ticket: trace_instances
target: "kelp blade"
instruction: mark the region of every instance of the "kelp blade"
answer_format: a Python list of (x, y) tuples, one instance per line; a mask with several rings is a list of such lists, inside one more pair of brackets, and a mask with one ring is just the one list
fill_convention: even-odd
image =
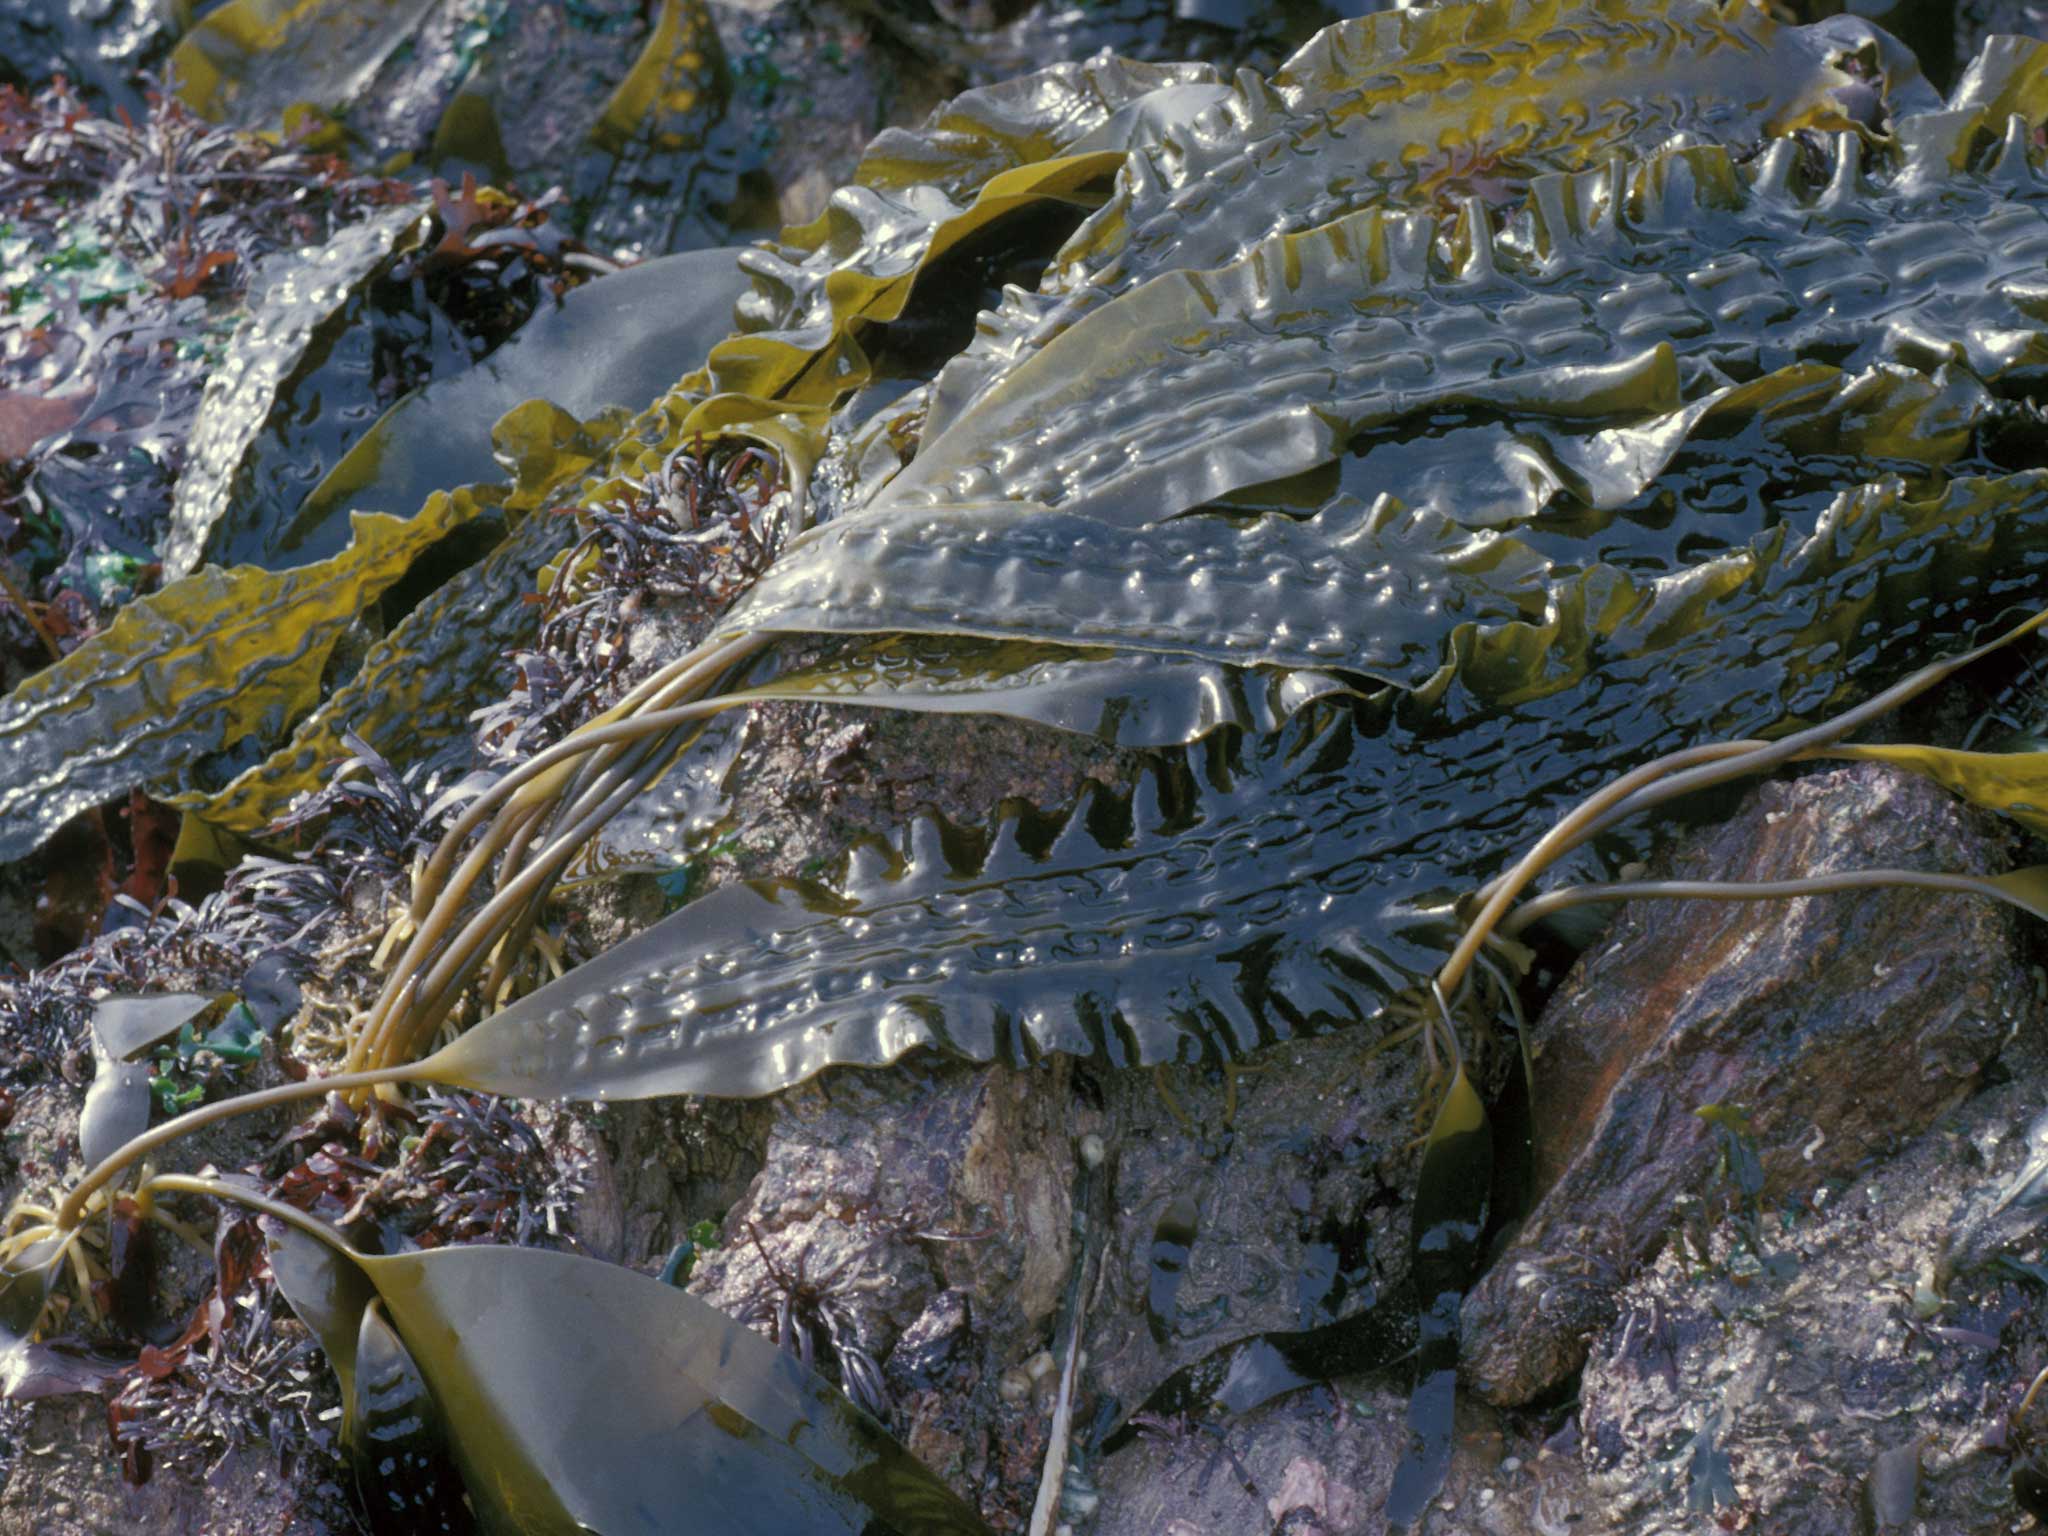
[(1386, 1510), (1390, 1526), (1408, 1526), (1418, 1522), (1442, 1486), (1452, 1457), (1460, 1307), (1479, 1266), (1481, 1236), (1486, 1225), (1493, 1168), (1492, 1129), (1479, 1096), (1461, 1066), (1455, 1073), (1435, 1116), (1424, 1153), (1411, 1220), (1412, 1279), (1419, 1307), (1417, 1378), (1407, 1415), (1413, 1444), (1396, 1471)]
[[(1644, 149), (1685, 131), (1740, 144), (1797, 128), (1844, 129), (1853, 126), (1857, 84), (1832, 61), (1838, 47), (1825, 30), (1781, 27), (1756, 6), (1655, 0), (1482, 0), (1476, 3), (1394, 10), (1327, 27), (1269, 81), (1242, 75), (1232, 98), (1131, 155), (1113, 199), (1072, 236), (1037, 294), (1011, 293), (937, 385), (931, 415), (933, 432), (950, 427), (1006, 369), (1116, 294), (1167, 269), (1211, 267), (1263, 239), (1327, 222), (1365, 207), (1418, 207), (1471, 187), (1494, 197), (1514, 197), (1534, 174), (1592, 166), (1616, 150)], [(1933, 105), (1931, 92), (1902, 81), (1895, 112)]]
[(1832, 748), (1828, 755), (1856, 760), (1880, 762), (1925, 776), (1975, 805), (2012, 817), (2037, 835), (2048, 836), (2048, 752), (1975, 752), (1913, 744), (1858, 744)]
[(327, 560), (277, 574), (250, 567), (202, 570), (126, 606), (107, 629), (32, 677), (0, 703), (0, 755), (9, 765), (0, 787), (0, 861), (24, 857), (73, 815), (138, 784), (175, 803), (204, 793), (203, 764), (278, 742), (317, 699), (326, 658), (344, 629), (428, 548), (477, 514), (475, 499), (438, 493), (410, 520), (374, 514), (355, 519), (353, 543)]
[[(1453, 220), (1372, 208), (1297, 234), (1273, 236), (1224, 267), (1168, 272), (1110, 301), (1002, 373), (970, 409), (928, 432), (917, 458), (870, 500), (877, 509), (1025, 502), (1128, 526), (1153, 525), (1243, 488), (1301, 473), (1337, 457), (1359, 431), (1471, 404), (1541, 415), (1652, 419), (1733, 379), (1819, 356), (1850, 370), (1895, 357), (1927, 367), (1952, 356), (1986, 382), (2039, 367), (2044, 351), (2034, 287), (2048, 243), (2048, 183), (1956, 174), (1934, 184), (1898, 173), (1850, 198), (1798, 192), (1790, 144), (1744, 168), (1719, 146), (1683, 149), (1543, 181), (1503, 230), (1474, 200)], [(1839, 136), (1829, 185), (1867, 177), (1860, 140)]]
[(1599, 567), (1563, 592), (1546, 620), (1462, 633), (1435, 702), (1395, 694), (1303, 716), (1277, 738), (1197, 749), (1123, 800), (1091, 795), (1050, 828), (1016, 817), (985, 833), (921, 820), (900, 857), (860, 859), (836, 889), (803, 881), (734, 886), (714, 893), (485, 1021), (432, 1058), (427, 1070), (442, 1081), (528, 1096), (629, 1097), (681, 1092), (744, 1096), (773, 1092), (834, 1063), (878, 1064), (926, 1042), (981, 1060), (1064, 1051), (1131, 1065), (1240, 1054), (1274, 1038), (1361, 1021), (1435, 969), (1456, 927), (1448, 908), (1598, 781), (1674, 744), (1761, 733), (1828, 713), (2020, 601), (2033, 608), (2048, 555), (2048, 473), (1956, 482), (1924, 502), (1896, 483), (1842, 496), (1802, 541), (1780, 528), (1741, 551), (1650, 583)]
[[(372, 647), (360, 670), (270, 754), (210, 797), (200, 809), (209, 822), (244, 833), (258, 832), (349, 753), (342, 736), (352, 731), (396, 764), (466, 761), (471, 745), (470, 715), (505, 675), (505, 657), (532, 636), (537, 621), (530, 599), (545, 565), (580, 535), (574, 520), (552, 514), (562, 502), (593, 504), (617, 493), (622, 476), (651, 474), (685, 440), (677, 419), (687, 407), (667, 386), (729, 329), (732, 303), (743, 285), (729, 254), (721, 249), (654, 260), (578, 290), (559, 316), (544, 315), (477, 368), (399, 403), (309, 495), (299, 520), (314, 529), (348, 506), (399, 506), (468, 466), (515, 474), (509, 492), (490, 491), (520, 519), (494, 550), (433, 593)], [(561, 402), (592, 408), (616, 401), (647, 408), (625, 426), (606, 415), (580, 421)]]
[(580, 1257), (531, 1249), (478, 1246), (361, 1259), (449, 1426), (455, 1455), (484, 1528), (498, 1536), (659, 1533), (695, 1528), (741, 1536), (987, 1536), (987, 1527), (876, 1423), (776, 1346), (694, 1297), (650, 1277)]
[(700, 359), (698, 352), (730, 327), (731, 310), (746, 285), (733, 248), (717, 248), (647, 261), (579, 288), (536, 315), (500, 348), (460, 375), (430, 383), (392, 406), (308, 494), (284, 535), (290, 548), (312, 547), (352, 509), (402, 513), (418, 506), (436, 489), (495, 480), (504, 472), (494, 452), (492, 429), (508, 411), (541, 398), (581, 421), (614, 406), (635, 410), (658, 398)]
[[(256, 497), (258, 446), (285, 389), (304, 362), (317, 337), (356, 296), (359, 289), (419, 226), (424, 216), (417, 205), (389, 211), (343, 232), (318, 251), (281, 254), (266, 262), (250, 301), (251, 313), (230, 339), (221, 366), (210, 375), (161, 548), (166, 573), (185, 576), (206, 558), (215, 564), (261, 563), (272, 568), (333, 555), (346, 540), (345, 518), (332, 545), (301, 555), (298, 562), (256, 558), (247, 547), (224, 552), (219, 546), (218, 525), (238, 511), (249, 521), (246, 505)], [(337, 415), (342, 402), (322, 400), (322, 411)], [(403, 507), (379, 509), (410, 513), (422, 497)]]

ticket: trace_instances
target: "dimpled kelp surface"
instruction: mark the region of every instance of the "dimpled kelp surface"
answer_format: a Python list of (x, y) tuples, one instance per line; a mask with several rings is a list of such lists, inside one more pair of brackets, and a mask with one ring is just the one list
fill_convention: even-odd
[[(1131, 1064), (1242, 1050), (1276, 1035), (1368, 1017), (1442, 958), (1452, 898), (1487, 877), (1574, 798), (1654, 752), (1821, 714), (2030, 601), (2044, 546), (2044, 479), (1999, 461), (1993, 428), (2041, 377), (2048, 196), (2037, 159), (2041, 50), (2000, 44), (1940, 111), (1900, 117), (1890, 134), (1838, 133), (1701, 145), (1534, 175), (1503, 209), (1470, 191), (1442, 209), (1368, 207), (1295, 234), (1257, 234), (1227, 263), (1100, 285), (1072, 323), (1014, 355), (969, 405), (923, 437), (908, 468), (862, 460), (840, 516), (795, 543), (728, 620), (728, 631), (874, 632), (883, 649), (779, 683), (777, 692), (921, 707), (986, 707), (1159, 740), (1223, 720), (1269, 724), (1276, 677), (1349, 680), (1277, 734), (1222, 737), (1170, 759), (1127, 804), (1103, 797), (980, 832), (921, 823), (898, 854), (858, 860), (843, 880), (722, 890), (488, 1021), (439, 1060), (466, 1080), (522, 1093), (768, 1092), (834, 1061), (882, 1061), (923, 1040), (982, 1057), (1072, 1049)], [(1509, 452), (1469, 506), (1402, 431)]]

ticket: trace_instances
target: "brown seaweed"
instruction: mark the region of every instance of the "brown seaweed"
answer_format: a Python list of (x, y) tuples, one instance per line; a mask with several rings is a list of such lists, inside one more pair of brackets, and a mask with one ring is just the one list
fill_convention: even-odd
[[(577, 1256), (486, 1245), (382, 1256), (341, 1251), (333, 1237), (292, 1236), (281, 1250), (298, 1249), (279, 1269), (292, 1300), (325, 1341), (355, 1330), (359, 1341), (343, 1347), (355, 1445), (375, 1445), (377, 1388), (364, 1379), (371, 1369), (402, 1381), (407, 1362), (365, 1318), (381, 1312), (430, 1392), (479, 1523), (486, 1532), (664, 1531), (682, 1511), (718, 1530), (772, 1536), (872, 1532), (908, 1536), (980, 1536), (987, 1527), (872, 1419), (786, 1352), (693, 1296), (651, 1277)], [(565, 1379), (559, 1367), (565, 1355), (579, 1360), (579, 1373)], [(167, 1175), (166, 1189), (207, 1184)], [(422, 1454), (421, 1434), (406, 1430), (407, 1446)], [(376, 1336), (379, 1354), (367, 1357), (361, 1340)]]

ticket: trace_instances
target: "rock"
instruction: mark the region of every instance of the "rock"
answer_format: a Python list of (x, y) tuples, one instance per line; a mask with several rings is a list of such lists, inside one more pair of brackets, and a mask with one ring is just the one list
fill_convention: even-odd
[[(881, 1367), (892, 1397), (891, 1427), (935, 1470), (1000, 1526), (1029, 1511), (1047, 1428), (1033, 1401), (1007, 1402), (996, 1389), (1001, 1375), (1043, 1349), (1074, 1258), (1072, 1208), (1078, 1158), (1064, 1063), (1043, 1071), (968, 1066), (917, 1056), (886, 1070), (835, 1075), (777, 1099), (762, 1171), (723, 1224), (723, 1243), (701, 1260), (690, 1289), (772, 1335), (780, 1301), (793, 1284), (836, 1309), (840, 1336)], [(840, 1361), (823, 1366), (853, 1387)]]
[(1967, 65), (1991, 35), (2014, 34), (2048, 38), (2048, 5), (2041, 0), (1960, 0), (1955, 9), (1956, 31), (1956, 57), (1960, 65)]
[[(1173, 1372), (1233, 1340), (1261, 1331), (1303, 1329), (1346, 1314), (1399, 1286), (1408, 1269), (1408, 1201), (1418, 1160), (1413, 1149), (1416, 1057), (1399, 1049), (1368, 1055), (1364, 1032), (1341, 1033), (1269, 1047), (1236, 1074), (1236, 1083), (1194, 1068), (1103, 1077), (1109, 1225), (1089, 1331), (1087, 1387), (1132, 1405)], [(1178, 1276), (1159, 1277), (1154, 1254), (1176, 1222), (1192, 1230)]]
[(132, 1536), (139, 1531), (174, 1536), (204, 1531), (209, 1536), (337, 1536), (360, 1529), (352, 1490), (345, 1491), (339, 1467), (326, 1456), (303, 1457), (283, 1471), (269, 1445), (250, 1444), (229, 1452), (203, 1479), (161, 1470), (140, 1486), (127, 1484), (108, 1442), (106, 1407), (97, 1397), (77, 1396), (40, 1401), (0, 1431), (20, 1452), (10, 1457), (4, 1484), (0, 1482), (0, 1536), (45, 1536), (49, 1533), (89, 1533), (93, 1536)]
[[(1715, 1129), (1693, 1111), (1715, 1103), (1744, 1106), (1761, 1156), (1766, 1200), (1845, 1171), (1917, 1133), (1958, 1100), (2014, 1028), (2028, 991), (2008, 911), (1978, 898), (1896, 890), (1777, 903), (1642, 902), (1626, 906), (1604, 940), (1576, 966), (1536, 1028), (1537, 1188), (1544, 1192), (1523, 1229), (1466, 1301), (1466, 1379), (1497, 1404), (1523, 1403), (1564, 1382), (1585, 1358), (1586, 1340), (1613, 1316), (1616, 1290), (1658, 1251), (1682, 1201), (1706, 1191), (1718, 1156)], [(1693, 838), (1671, 862), (1676, 877), (1763, 880), (1881, 865), (1988, 872), (1995, 856), (1973, 813), (1923, 781), (1874, 764), (1764, 785), (1727, 825)]]
[[(2048, 1289), (2019, 1268), (1991, 1263), (1949, 1275), (1943, 1251), (2024, 1152), (2024, 1126), (2048, 1093), (2048, 1068), (2038, 1042), (2016, 1048), (2015, 1080), (1980, 1093), (1889, 1161), (1770, 1208), (1764, 1262), (1756, 1263), (1745, 1232), (1725, 1219), (1704, 1236), (1705, 1257), (1673, 1245), (1618, 1295), (1615, 1320), (1596, 1338), (1580, 1384), (1580, 1494), (1635, 1536), (1675, 1536), (1710, 1528), (1767, 1529), (1777, 1536), (1853, 1536), (1862, 1531), (1911, 1530), (1918, 1536), (1954, 1536), (2013, 1528), (2007, 1417), (2048, 1355)], [(2042, 1419), (2037, 1406), (2026, 1422), (2038, 1440)], [(2041, 1231), (2020, 1234), (2037, 1253)], [(1918, 1442), (1918, 1479), (1906, 1476)]]

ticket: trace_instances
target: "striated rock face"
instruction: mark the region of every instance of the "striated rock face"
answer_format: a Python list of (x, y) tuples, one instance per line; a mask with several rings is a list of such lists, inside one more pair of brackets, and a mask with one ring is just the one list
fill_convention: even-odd
[[(1774, 903), (1643, 902), (1625, 907), (1602, 943), (1581, 960), (1536, 1028), (1539, 1203), (1521, 1232), (1469, 1297), (1464, 1312), (1467, 1380), (1496, 1404), (1523, 1403), (1562, 1383), (1585, 1362), (1588, 1339), (1614, 1316), (1616, 1289), (1656, 1254), (1685, 1201), (1706, 1191), (1720, 1157), (1713, 1127), (1693, 1112), (1704, 1105), (1735, 1104), (1748, 1111), (1766, 1183), (1764, 1198), (1844, 1172), (1916, 1134), (1957, 1101), (2015, 1026), (2027, 989), (2007, 911), (1979, 898), (1893, 891)], [(1764, 880), (1882, 865), (1987, 873), (1996, 855), (1972, 814), (1926, 783), (1872, 764), (1762, 786), (1728, 824), (1698, 836), (1671, 861), (1673, 878)]]

